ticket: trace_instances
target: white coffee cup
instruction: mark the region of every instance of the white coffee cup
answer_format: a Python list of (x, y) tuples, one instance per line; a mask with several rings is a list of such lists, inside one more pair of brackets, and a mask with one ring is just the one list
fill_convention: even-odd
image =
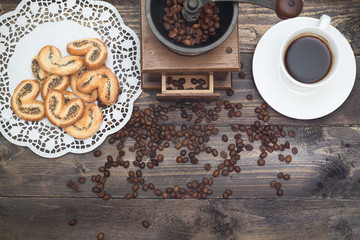
[[(328, 15), (322, 15), (318, 21), (317, 25), (313, 26), (306, 26), (296, 30), (288, 35), (288, 36), (283, 42), (280, 49), (280, 57), (279, 61), (280, 65), (280, 74), (282, 78), (285, 82), (290, 87), (297, 90), (305, 90), (317, 88), (330, 83), (339, 66), (338, 61), (339, 52), (338, 47), (333, 36), (328, 31), (330, 25), (331, 19)], [(330, 51), (332, 59), (330, 68), (326, 75), (320, 80), (312, 83), (305, 83), (295, 79), (295, 78), (290, 75), (286, 67), (285, 60), (285, 55), (288, 48), (292, 43), (300, 38), (306, 36), (315, 37), (325, 43)]]

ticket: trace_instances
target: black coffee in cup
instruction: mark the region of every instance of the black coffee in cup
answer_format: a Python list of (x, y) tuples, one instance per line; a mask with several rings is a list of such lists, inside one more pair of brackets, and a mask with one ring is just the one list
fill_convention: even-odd
[(328, 73), (329, 73), (333, 63), (333, 55), (325, 39), (320, 36), (312, 34), (303, 34), (298, 36), (291, 41), (286, 50), (284, 57), (284, 61), (286, 69), (291, 76), (296, 80), (300, 82), (309, 84), (317, 82), (325, 78)]

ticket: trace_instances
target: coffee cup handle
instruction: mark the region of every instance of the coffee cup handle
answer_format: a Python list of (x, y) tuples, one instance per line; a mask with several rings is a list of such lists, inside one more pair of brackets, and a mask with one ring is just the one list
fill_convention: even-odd
[(319, 20), (318, 27), (323, 29), (326, 30), (327, 30), (330, 25), (331, 19), (328, 15), (322, 15), (320, 19)]

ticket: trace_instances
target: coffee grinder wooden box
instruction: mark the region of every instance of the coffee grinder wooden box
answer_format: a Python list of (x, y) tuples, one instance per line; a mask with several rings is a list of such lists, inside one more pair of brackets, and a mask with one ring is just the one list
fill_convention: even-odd
[[(227, 39), (220, 45), (214, 49), (208, 52), (198, 56), (185, 56), (174, 53), (163, 45), (157, 38), (151, 30), (148, 24), (145, 13), (145, 0), (141, 0), (141, 61), (142, 83), (142, 89), (147, 90), (152, 90), (161, 89), (161, 93), (156, 94), (159, 101), (188, 99), (195, 100), (213, 100), (218, 98), (221, 94), (213, 92), (216, 89), (232, 89), (232, 71), (240, 71), (240, 60), (238, 34), (238, 25), (236, 25), (233, 31)], [(169, 79), (179, 79), (183, 78), (187, 81), (184, 86), (184, 90), (170, 90), (170, 84)], [(192, 78), (205, 80), (204, 89), (195, 89), (191, 84)]]

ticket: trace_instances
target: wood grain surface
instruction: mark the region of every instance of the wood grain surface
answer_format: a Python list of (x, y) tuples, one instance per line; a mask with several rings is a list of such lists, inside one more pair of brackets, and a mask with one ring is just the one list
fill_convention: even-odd
[[(131, 165), (128, 169), (120, 167), (110, 169), (111, 175), (105, 183), (105, 190), (113, 197), (107, 201), (100, 199), (91, 190), (95, 185), (89, 178), (99, 173), (98, 168), (104, 164), (108, 155), (118, 156), (117, 142), (112, 144), (108, 142), (110, 137), (98, 148), (103, 154), (95, 158), (92, 152), (85, 154), (70, 154), (54, 159), (41, 158), (27, 148), (13, 145), (0, 134), (0, 239), (95, 239), (99, 232), (105, 232), (105, 239), (299, 239), (360, 239), (360, 53), (360, 0), (314, 0), (305, 2), (302, 16), (319, 18), (323, 13), (332, 16), (332, 24), (346, 37), (355, 53), (357, 66), (357, 74), (354, 87), (349, 97), (341, 107), (327, 116), (314, 120), (306, 121), (287, 118), (269, 107), (270, 120), (268, 124), (283, 125), (286, 132), (293, 130), (297, 134), (293, 137), (278, 138), (281, 143), (288, 142), (299, 151), (295, 155), (288, 149), (281, 153), (294, 157), (290, 164), (279, 161), (277, 152), (267, 155), (265, 166), (258, 166), (260, 141), (253, 142), (253, 151), (243, 151), (237, 165), (241, 167), (241, 173), (232, 172), (227, 176), (218, 176), (210, 188), (214, 192), (205, 200), (183, 199), (163, 199), (150, 191), (139, 190), (138, 199), (124, 200), (125, 194), (132, 193), (132, 185), (127, 182), (128, 171), (138, 169)], [(238, 72), (232, 72), (234, 95), (228, 97), (225, 90), (216, 90), (221, 99), (242, 104), (242, 117), (228, 117), (228, 111), (223, 109), (219, 114), (220, 118), (214, 123), (219, 132), (207, 144), (221, 152), (233, 141), (235, 133), (231, 128), (231, 124), (253, 124), (256, 119), (255, 108), (260, 106), (264, 101), (257, 90), (252, 77), (252, 59), (256, 45), (265, 32), (272, 26), (281, 21), (272, 10), (251, 4), (239, 3), (239, 47), (243, 68)], [(205, 177), (209, 178), (223, 158), (202, 152), (197, 164), (175, 162), (179, 152), (171, 142), (170, 147), (163, 150), (164, 160), (158, 167), (142, 170), (145, 184), (153, 183), (161, 191), (176, 185), (185, 188), (187, 183), (196, 180), (200, 181)], [(140, 37), (140, 0), (111, 0), (126, 24)], [(157, 90), (143, 92), (134, 105), (143, 110), (151, 104), (169, 106), (171, 102), (159, 103), (156, 99)], [(180, 110), (167, 113), (169, 120), (161, 123), (175, 125), (178, 130), (182, 124), (194, 124), (182, 118)], [(20, 0), (2, 0), (1, 4), (5, 14), (15, 9)], [(132, 162), (136, 155), (128, 150), (136, 142), (129, 138), (126, 142), (124, 160)], [(86, 177), (86, 182), (75, 191), (67, 187), (68, 180), (76, 182), (79, 177)], [(281, 182), (284, 195), (280, 198), (269, 184), (273, 180)], [(291, 174), (291, 180), (277, 180), (278, 172)], [(229, 199), (223, 199), (222, 194), (227, 189), (231, 189), (233, 193)], [(215, 102), (203, 103), (208, 110), (215, 107)], [(144, 219), (150, 223), (148, 230), (141, 225)], [(211, 164), (211, 171), (205, 171), (203, 166), (207, 163)], [(230, 142), (224, 143), (221, 139), (224, 134), (228, 136)], [(73, 219), (77, 219), (77, 224), (72, 227), (67, 224)], [(247, 100), (247, 94), (253, 95), (253, 100)]]

